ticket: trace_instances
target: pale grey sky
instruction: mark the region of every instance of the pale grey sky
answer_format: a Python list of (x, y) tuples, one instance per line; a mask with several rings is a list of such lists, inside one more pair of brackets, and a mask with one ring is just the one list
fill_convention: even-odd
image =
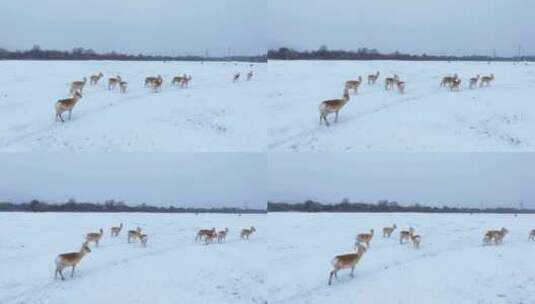
[(80, 201), (103, 201), (109, 199), (123, 200), (131, 204), (146, 203), (152, 205), (196, 206), (200, 207), (225, 206), (265, 209), (267, 200), (266, 191), (266, 160), (264, 155), (251, 153), (74, 153), (0, 153), (0, 168), (2, 168), (2, 181), (0, 191), (0, 201), (11, 200), (18, 202), (35, 198), (50, 201), (63, 202), (72, 197)]
[(232, 55), (256, 55), (265, 54), (267, 45), (267, 0), (91, 0), (87, 1), (77, 0), (19, 0), (15, 1), (0, 1), (0, 47), (11, 49), (27, 49), (38, 43), (42, 48), (64, 49), (70, 50), (74, 47), (92, 48), (98, 52), (116, 51), (136, 54), (140, 52), (165, 55), (190, 54), (204, 55), (207, 50), (211, 56), (229, 55), (229, 50)]
[(305, 50), (314, 50), (325, 44), (331, 49), (356, 49), (360, 47), (376, 48), (383, 52), (392, 52), (397, 50), (410, 53), (447, 54), (459, 55), (476, 53), (486, 55), (492, 55), (495, 48), (498, 55), (517, 55), (519, 43), (526, 53), (535, 54), (535, 19), (533, 15), (535, 11), (535, 0), (475, 0), (465, 1), (419, 0), (402, 1), (392, 0), (375, 1), (365, 0), (270, 0), (268, 5), (270, 23), (269, 34), (269, 48), (277, 48), (283, 46)]
[(268, 159), (268, 187), (269, 199), (273, 201), (301, 202), (308, 199), (318, 200), (324, 202), (338, 202), (347, 197), (354, 201), (375, 202), (382, 199), (395, 200), (403, 204), (417, 203), (438, 206), (448, 205), (453, 206), (457, 205), (478, 207), (497, 206), (518, 206), (522, 202), (525, 207), (535, 208), (535, 153), (271, 153)]

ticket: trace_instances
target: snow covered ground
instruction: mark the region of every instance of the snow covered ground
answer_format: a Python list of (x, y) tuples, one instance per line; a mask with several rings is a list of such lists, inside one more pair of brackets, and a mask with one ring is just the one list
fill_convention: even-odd
[[(160, 214), (107, 214), (45, 213), (41, 214), (23, 213), (0, 213), (0, 304), (40, 303), (55, 304), (80, 303), (265, 303), (267, 298), (266, 287), (267, 272), (265, 215), (226, 215), (202, 214), (196, 215)], [(91, 245), (92, 251), (81, 262), (77, 268), (73, 279), (67, 276), (65, 281), (53, 281), (54, 261), (57, 254), (78, 250), (86, 233), (96, 231), (101, 227), (106, 231), (99, 249)], [(194, 241), (197, 228), (213, 227), (221, 229), (227, 226), (230, 230), (226, 243), (205, 245)], [(149, 235), (148, 247), (142, 248), (139, 243), (127, 244), (126, 230), (139, 226)], [(239, 240), (239, 231), (252, 225), (256, 226), (257, 232), (247, 241)], [(124, 222), (126, 227), (118, 238), (109, 238), (109, 227)], [(66, 268), (64, 274), (71, 274)]]
[[(256, 63), (250, 68), (250, 63), (196, 62), (125, 62), (103, 61), (0, 61), (0, 151), (222, 151), (255, 151), (264, 150), (267, 142), (267, 128), (262, 100), (267, 96), (258, 93), (266, 74), (266, 64)], [(105, 76), (96, 87), (86, 86), (85, 95), (75, 107), (72, 120), (63, 124), (54, 122), (54, 105), (57, 100), (69, 97), (70, 82), (95, 74), (100, 70)], [(129, 83), (128, 93), (123, 95), (118, 90), (111, 92), (107, 90), (107, 78), (118, 74)], [(155, 94), (143, 86), (145, 76), (161, 74), (164, 78), (163, 91)], [(193, 78), (190, 87), (186, 89), (170, 86), (172, 77), (184, 73), (191, 74)], [(251, 69), (257, 73), (252, 81), (245, 81), (242, 77)], [(240, 71), (242, 78), (238, 83), (232, 83), (232, 75)]]
[[(450, 62), (362, 61), (269, 61), (267, 82), (270, 86), (269, 101), (269, 149), (279, 151), (499, 151), (535, 151), (535, 64), (492, 63), (480, 62)], [(330, 127), (320, 126), (318, 106), (324, 100), (342, 97), (343, 85), (346, 80), (357, 79), (360, 74), (365, 82), (361, 87), (358, 95), (352, 95), (347, 105), (341, 110), (339, 123)], [(384, 76), (398, 74), (406, 83), (406, 94), (401, 95), (394, 91), (384, 92)], [(491, 87), (473, 90), (468, 89), (468, 80), (477, 74), (487, 75), (493, 72), (496, 78)], [(461, 92), (452, 92), (439, 86), (442, 76), (456, 73), (462, 78)], [(375, 87), (367, 85), (367, 76), (378, 70), (382, 73)]]
[[(270, 213), (268, 217), (269, 233), (268, 237), (269, 271), (268, 285), (270, 304), (281, 303), (295, 304), (300, 303), (314, 304), (341, 303), (452, 304), (475, 304), (535, 303), (535, 264), (533, 260), (535, 242), (528, 242), (528, 231), (535, 228), (535, 215), (506, 215), (400, 214), (308, 214), (290, 213), (284, 214)], [(341, 270), (331, 286), (327, 285), (331, 259), (337, 255), (351, 252), (356, 234), (367, 232), (372, 228), (376, 231), (368, 250), (355, 269), (355, 276), (352, 280), (348, 270)], [(420, 250), (399, 243), (399, 229), (394, 232), (391, 238), (381, 238), (382, 227), (394, 224), (401, 228), (414, 227), (423, 238)], [(498, 229), (504, 225), (510, 230), (502, 246), (482, 246), (483, 233), (488, 229)]]

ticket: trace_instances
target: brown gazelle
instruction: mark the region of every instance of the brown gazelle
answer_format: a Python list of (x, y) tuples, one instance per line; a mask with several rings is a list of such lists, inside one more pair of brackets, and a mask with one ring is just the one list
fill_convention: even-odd
[(150, 76), (149, 76), (145, 78), (144, 85), (146, 87), (148, 86), (153, 82), (158, 79), (158, 77)]
[(440, 84), (441, 87), (450, 87), (453, 81), (453, 80), (458, 78), (457, 74), (454, 74), (454, 76), (447, 76), (443, 77), (443, 78)]
[(412, 242), (414, 248), (419, 248), (420, 246), (421, 241), (422, 237), (420, 235), (414, 234), (415, 233), (411, 231), (410, 235), (410, 239)]
[(400, 244), (402, 244), (404, 240), (410, 241), (410, 236), (414, 231), (414, 230), (411, 226), (408, 231), (406, 230), (404, 230), (400, 231)]
[(489, 86), (491, 83), (495, 78), (493, 74), (489, 75), (491, 76), (485, 76), (481, 77), (480, 86), (480, 87), (485, 86)]
[(393, 231), (397, 228), (397, 227), (395, 223), (392, 227), (384, 227), (383, 230), (383, 237), (390, 237)]
[(113, 90), (119, 85), (122, 80), (120, 76), (118, 74), (116, 77), (112, 77), (108, 79), (108, 90)]
[(88, 233), (86, 236), (86, 240), (88, 243), (91, 242), (95, 242), (97, 248), (98, 246), (99, 248), (99, 242), (102, 237), (104, 233), (102, 227), (99, 231), (99, 233)]
[(132, 242), (130, 241), (132, 240), (136, 241), (134, 240), (138, 239), (141, 234), (141, 230), (142, 231), (140, 227), (137, 227), (136, 230), (129, 230), (128, 233), (128, 243)]
[(358, 89), (361, 84), (362, 80), (362, 77), (360, 76), (359, 75), (358, 80), (349, 80), (345, 82), (345, 84), (344, 88), (349, 91), (349, 90), (353, 90), (354, 93), (358, 93)]
[(469, 84), (469, 88), (472, 89), (476, 88), (480, 78), (480, 75), (478, 74), (477, 73), (476, 77), (474, 77), (470, 78)]
[(55, 105), (56, 114), (55, 116), (55, 120), (58, 121), (58, 118), (62, 122), (64, 122), (62, 115), (63, 112), (68, 111), (69, 113), (69, 120), (71, 119), (72, 111), (74, 107), (82, 96), (81, 92), (75, 91), (73, 97), (65, 99), (58, 100)]
[(148, 235), (146, 234), (140, 234), (139, 237), (141, 244), (144, 247), (146, 247), (148, 240)]
[(122, 93), (126, 93), (128, 87), (128, 83), (125, 81), (121, 81), (119, 84), (121, 94)]
[(370, 242), (372, 239), (374, 235), (374, 229), (372, 229), (371, 228), (370, 233), (362, 233), (357, 235), (356, 237), (355, 248), (358, 244), (362, 243), (364, 243), (366, 244), (366, 248), (370, 248)]
[(460, 86), (462, 81), (460, 78), (455, 78), (457, 79), (453, 79), (450, 84), (450, 90), (453, 91), (458, 91), (460, 90)]
[(226, 240), (226, 237), (228, 233), (229, 229), (227, 228), (226, 228), (223, 230), (218, 232), (217, 237), (218, 242), (222, 242)]
[(344, 89), (344, 94), (342, 99), (337, 99), (327, 100), (322, 102), (319, 107), (320, 117), (320, 126), (323, 120), (328, 127), (330, 125), (327, 119), (327, 115), (331, 113), (335, 113), (335, 122), (339, 121), (338, 120), (339, 112), (345, 105), (349, 100), (349, 94), (347, 89)]
[(256, 230), (254, 226), (252, 226), (248, 229), (242, 229), (240, 234), (240, 238), (243, 239), (249, 239), (250, 235), (257, 231)]
[(196, 241), (201, 240), (204, 238), (206, 238), (206, 236), (216, 234), (216, 230), (214, 226), (212, 229), (200, 229), (197, 234), (195, 239)]
[(181, 87), (188, 87), (189, 85), (190, 80), (191, 82), (192, 77), (193, 76), (184, 74), (182, 79), (181, 84), (180, 82)]
[(55, 279), (57, 279), (58, 273), (63, 281), (65, 279), (62, 272), (64, 268), (68, 267), (72, 267), (71, 273), (71, 277), (73, 277), (75, 269), (77, 265), (86, 254), (91, 252), (87, 242), (84, 242), (81, 247), (79, 251), (77, 252), (66, 253), (58, 255), (55, 261), (56, 265), (55, 274)]
[(83, 88), (84, 88), (87, 81), (87, 78), (85, 77), (84, 76), (83, 81), (75, 81), (71, 83), (70, 93), (72, 94), (77, 91), (78, 91), (81, 93), (83, 93)]
[(101, 71), (96, 75), (94, 75), (90, 76), (90, 85), (97, 85), (99, 80), (104, 76)]
[(385, 90), (388, 90), (386, 91), (393, 89), (396, 82), (399, 80), (397, 75), (392, 76), (394, 77), (386, 77), (385, 80)]
[(254, 73), (253, 71), (249, 71), (246, 76), (246, 80), (249, 81), (251, 80), (254, 74)]
[(150, 83), (151, 89), (152, 87), (153, 92), (156, 92), (161, 91), (162, 86), (163, 82), (163, 78), (159, 75), (158, 76), (155, 80)]
[(400, 79), (396, 79), (395, 82), (397, 88), (399, 93), (402, 94), (406, 93), (405, 92), (405, 82), (403, 81), (398, 80)]
[(110, 230), (111, 232), (111, 236), (113, 237), (117, 237), (120, 233), (123, 227), (123, 223), (119, 223), (121, 224), (117, 227), (117, 226), (113, 227), (112, 226)]
[(214, 242), (217, 238), (218, 240), (218, 234), (214, 229), (213, 231), (209, 231), (209, 232), (205, 234), (204, 238), (205, 244), (207, 244), (211, 242)]
[(240, 77), (240, 73), (235, 73), (233, 76), (233, 82), (237, 82), (238, 81)]
[(534, 240), (535, 242), (535, 229), (532, 229), (529, 234), (528, 240)]
[(503, 227), (499, 230), (490, 230), (486, 232), (483, 241), (485, 246), (486, 245), (490, 245), (490, 244), (494, 239), (494, 244), (497, 245), (503, 243), (503, 239), (508, 232), (510, 232), (505, 228)]
[(363, 245), (358, 243), (357, 248), (358, 248), (356, 253), (340, 255), (336, 256), (331, 262), (333, 269), (330, 273), (329, 277), (329, 281), (328, 285), (331, 285), (333, 276), (337, 279), (337, 272), (342, 269), (351, 269), (350, 275), (354, 278), (354, 269), (356, 265), (360, 260), (366, 251), (368, 249)]
[(375, 74), (372, 74), (368, 75), (368, 84), (370, 85), (374, 85), (379, 77), (380, 73), (378, 70)]

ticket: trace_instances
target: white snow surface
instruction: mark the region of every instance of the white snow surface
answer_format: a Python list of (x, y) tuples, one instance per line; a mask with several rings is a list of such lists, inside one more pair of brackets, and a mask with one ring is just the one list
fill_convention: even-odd
[[(267, 298), (266, 287), (267, 272), (265, 215), (260, 215), (170, 214), (118, 213), (114, 214), (76, 213), (0, 213), (0, 303), (6, 304), (129, 303), (265, 303)], [(96, 232), (102, 227), (105, 234), (98, 249), (91, 243), (92, 252), (84, 257), (76, 269), (74, 278), (70, 278), (70, 268), (64, 269), (65, 281), (54, 280), (55, 259), (58, 254), (79, 250), (86, 232)], [(194, 240), (198, 228), (210, 228), (214, 226), (219, 230), (229, 227), (229, 234), (226, 242), (205, 245)], [(127, 230), (140, 226), (149, 237), (148, 244), (144, 249), (138, 242), (127, 244)], [(248, 241), (239, 239), (239, 230), (255, 225), (257, 231)], [(108, 228), (122, 222), (126, 225), (119, 237), (111, 239)]]
[[(273, 60), (268, 63), (269, 105), (269, 149), (273, 151), (503, 151), (535, 151), (535, 64), (517, 64), (501, 62), (421, 62), (399, 61), (279, 61)], [(327, 127), (319, 124), (319, 104), (325, 100), (341, 98), (345, 81), (357, 79), (360, 74), (364, 82), (356, 95), (351, 94), (349, 101), (340, 112), (339, 123)], [(406, 83), (405, 95), (400, 95), (396, 90), (386, 92), (384, 88), (384, 78), (396, 74)], [(439, 86), (442, 76), (455, 74), (462, 78), (461, 91), (453, 92)], [(469, 78), (492, 74), (496, 77), (491, 86), (472, 90), (468, 88)], [(380, 71), (380, 77), (374, 86), (367, 85), (367, 75)], [(334, 114), (328, 119), (334, 122)]]
[[(375, 304), (385, 303), (408, 304), (476, 304), (528, 304), (535, 303), (535, 264), (533, 258), (535, 242), (528, 240), (529, 229), (535, 229), (535, 215), (514, 215), (448, 214), (332, 214), (270, 213), (268, 217), (269, 233), (268, 239), (269, 269), (269, 304), (299, 304), (358, 303)], [(348, 270), (341, 270), (331, 286), (327, 285), (332, 259), (338, 255), (353, 252), (355, 237), (358, 233), (368, 232), (373, 228), (375, 232), (369, 248), (355, 268), (355, 278), (350, 278)], [(510, 230), (501, 246), (482, 246), (483, 235), (487, 229), (499, 229), (503, 226)], [(422, 238), (421, 249), (415, 249), (408, 245), (399, 245), (399, 228), (407, 229), (411, 225)], [(391, 238), (382, 238), (382, 228), (396, 223), (398, 227)]]
[[(255, 63), (251, 68), (250, 63), (216, 62), (129, 62), (107, 61), (0, 61), (0, 151), (140, 151), (144, 152), (159, 151), (186, 151), (190, 152), (221, 151), (264, 151), (267, 141), (267, 128), (262, 100), (267, 96), (258, 93), (266, 74), (266, 63)], [(85, 76), (88, 80), (83, 97), (72, 111), (72, 120), (62, 124), (54, 121), (54, 105), (57, 100), (70, 97), (69, 89), (71, 81), (80, 80)], [(107, 79), (118, 74), (128, 83), (128, 92), (122, 95), (119, 90), (107, 91)], [(164, 78), (163, 90), (159, 93), (152, 93), (150, 89), (144, 87), (144, 77), (159, 75)], [(188, 73), (193, 77), (189, 88), (171, 87), (172, 77)], [(89, 85), (89, 76), (100, 72), (105, 75), (95, 87)], [(254, 70), (256, 74), (251, 81), (245, 81), (244, 77), (248, 70)], [(236, 83), (231, 82), (235, 72), (240, 72), (243, 78)]]

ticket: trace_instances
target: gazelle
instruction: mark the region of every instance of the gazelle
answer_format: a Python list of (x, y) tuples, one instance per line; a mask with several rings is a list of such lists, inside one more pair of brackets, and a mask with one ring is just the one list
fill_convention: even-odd
[(483, 239), (484, 245), (490, 245), (491, 241), (494, 240), (494, 244), (497, 245), (503, 243), (503, 239), (508, 232), (509, 231), (505, 228), (503, 227), (499, 230), (491, 230), (487, 231)]
[(182, 79), (181, 84), (180, 82), (181, 87), (188, 87), (190, 80), (191, 82), (192, 77), (193, 76), (189, 75), (184, 74)]
[(148, 86), (157, 79), (158, 79), (158, 77), (150, 76), (149, 76), (145, 78), (144, 85), (146, 87)]
[(172, 79), (171, 83), (173, 86), (180, 85), (181, 85), (182, 81), (184, 76), (176, 76)]
[(99, 242), (102, 237), (104, 233), (102, 227), (99, 231), (99, 233), (88, 233), (86, 236), (86, 240), (88, 243), (91, 242), (95, 242), (97, 248), (98, 246), (99, 248)]
[(256, 230), (254, 226), (252, 226), (248, 229), (242, 229), (240, 234), (240, 238), (243, 239), (249, 239), (250, 235), (257, 231)]
[(101, 71), (96, 75), (94, 75), (90, 76), (90, 85), (97, 85), (99, 80), (104, 76)]
[(56, 114), (55, 116), (55, 120), (58, 121), (58, 118), (62, 122), (64, 122), (62, 115), (63, 112), (68, 111), (69, 113), (69, 120), (71, 120), (71, 117), (72, 111), (74, 107), (82, 96), (81, 92), (75, 91), (73, 97), (65, 99), (58, 100), (55, 105)]
[(338, 120), (339, 112), (345, 105), (349, 100), (349, 94), (347, 89), (344, 89), (344, 94), (342, 99), (337, 99), (327, 100), (322, 102), (319, 107), (320, 117), (320, 126), (323, 120), (326, 124), (328, 126), (330, 125), (327, 119), (327, 115), (331, 113), (335, 113), (336, 114), (335, 118), (335, 122), (339, 121)]
[(491, 83), (495, 78), (493, 74), (489, 75), (491, 76), (485, 76), (481, 77), (480, 86), (480, 87), (485, 86), (489, 86)]
[(358, 234), (356, 238), (355, 247), (357, 247), (357, 245), (361, 243), (365, 243), (366, 244), (366, 248), (369, 248), (370, 246), (370, 242), (372, 239), (374, 235), (374, 229), (372, 229), (371, 228), (370, 233), (364, 233)]
[(138, 239), (141, 234), (142, 231), (140, 227), (137, 227), (136, 230), (129, 230), (128, 233), (128, 243), (130, 243), (133, 238), (134, 242), (137, 238)]
[(360, 76), (359, 75), (358, 80), (350, 80), (345, 82), (345, 86), (344, 88), (349, 91), (349, 90), (353, 90), (354, 93), (358, 93), (358, 89), (361, 84), (362, 80), (362, 77)]
[(372, 74), (368, 75), (368, 84), (370, 85), (374, 85), (379, 77), (380, 73), (378, 70), (375, 74)]
[(233, 76), (233, 82), (237, 82), (238, 81), (240, 77), (240, 73), (235, 73)]
[(328, 285), (331, 285), (333, 276), (337, 279), (337, 272), (342, 269), (351, 269), (350, 276), (354, 278), (354, 269), (356, 265), (360, 260), (368, 248), (361, 244), (357, 244), (357, 248), (358, 248), (356, 253), (341, 255), (336, 256), (331, 262), (333, 269), (330, 273), (329, 277), (329, 281)]
[(141, 244), (144, 247), (146, 247), (148, 240), (148, 235), (146, 234), (140, 234), (139, 237)]
[(402, 94), (404, 94), (405, 90), (405, 82), (403, 81), (398, 80), (400, 79), (396, 79), (395, 82), (397, 88), (399, 93)]
[(214, 226), (212, 229), (200, 229), (197, 234), (195, 239), (196, 241), (201, 240), (208, 235), (211, 235), (216, 233), (216, 230)]
[(535, 240), (535, 229), (532, 229), (529, 234), (528, 240)]
[(128, 83), (125, 81), (121, 81), (119, 84), (121, 94), (122, 93), (126, 93), (128, 87)]
[(153, 92), (157, 92), (162, 90), (161, 89), (163, 83), (163, 79), (159, 74), (158, 76), (155, 80), (150, 83), (151, 89), (152, 87)]
[(118, 74), (116, 77), (112, 77), (108, 79), (108, 90), (113, 90), (115, 89), (117, 85), (119, 85), (122, 80), (120, 76)]
[(119, 223), (121, 224), (117, 227), (111, 227), (110, 232), (111, 230), (111, 236), (113, 237), (117, 237), (122, 229), (123, 227), (123, 223)]
[(226, 237), (228, 233), (229, 229), (227, 228), (226, 228), (223, 230), (218, 232), (217, 238), (218, 242), (221, 242), (226, 240)]
[(390, 237), (393, 231), (397, 228), (396, 224), (392, 224), (394, 225), (391, 227), (384, 227), (383, 230), (383, 237)]
[(460, 86), (462, 81), (460, 78), (455, 78), (457, 79), (453, 79), (450, 84), (450, 90), (453, 91), (458, 91), (460, 90)]
[(385, 90), (388, 90), (386, 91), (393, 89), (394, 85), (399, 79), (397, 75), (392, 76), (394, 77), (386, 77), (385, 80)]
[(249, 81), (251, 80), (254, 74), (254, 73), (253, 71), (249, 71), (246, 76), (246, 80)]
[(420, 247), (421, 239), (422, 239), (420, 235), (417, 235), (412, 232), (410, 234), (410, 240), (412, 241), (413, 245), (414, 248), (418, 248)]
[(62, 280), (66, 280), (65, 279), (62, 273), (62, 270), (67, 267), (72, 267), (71, 277), (73, 277), (75, 269), (77, 265), (86, 254), (91, 252), (87, 241), (82, 244), (82, 245), (79, 251), (77, 252), (66, 253), (58, 255), (55, 261), (56, 265), (55, 274), (55, 278), (57, 280), (58, 272)]
[(480, 75), (478, 74), (477, 73), (476, 77), (474, 77), (470, 78), (469, 84), (469, 88), (472, 89), (476, 88), (477, 86), (478, 81), (479, 83)]
[(83, 81), (73, 81), (71, 84), (70, 92), (72, 95), (75, 91), (79, 91), (81, 93), (83, 93), (83, 89), (87, 81), (87, 78), (85, 77), (84, 76)]
[(402, 244), (404, 240), (410, 241), (410, 236), (413, 232), (414, 234), (414, 230), (411, 226), (408, 231), (406, 230), (404, 230), (400, 231), (400, 244)]
[(218, 240), (218, 233), (214, 230), (215, 231), (210, 231), (204, 236), (205, 244), (207, 244), (211, 242), (214, 242), (217, 238)]
[(454, 74), (454, 76), (447, 76), (443, 77), (443, 78), (440, 84), (441, 87), (450, 87), (453, 80), (458, 78), (457, 74)]

